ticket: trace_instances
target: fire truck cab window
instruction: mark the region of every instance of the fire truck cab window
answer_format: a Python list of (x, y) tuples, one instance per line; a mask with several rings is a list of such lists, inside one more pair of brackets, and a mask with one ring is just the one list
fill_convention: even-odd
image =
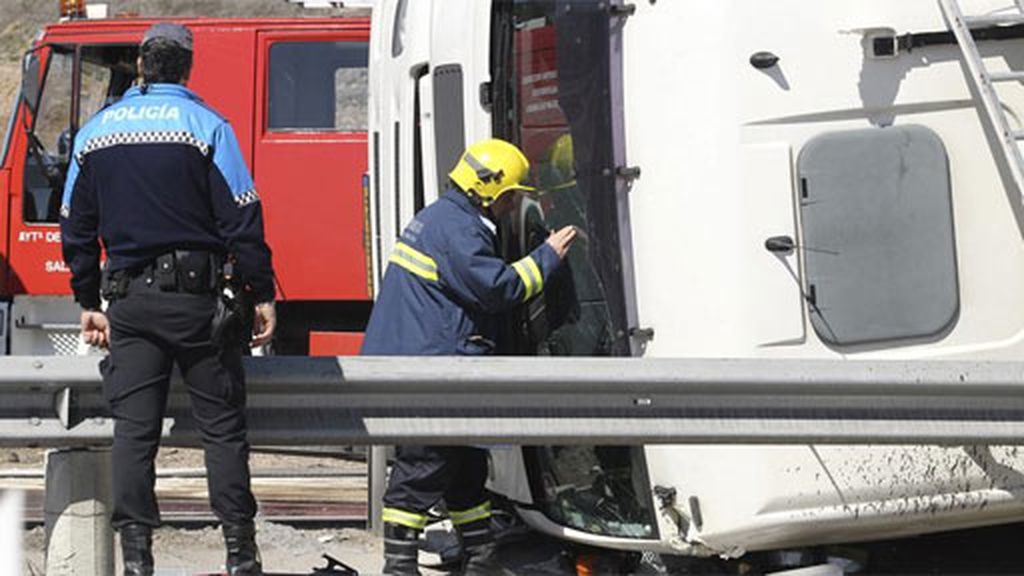
[(358, 132), (368, 130), (367, 92), (368, 88), (368, 42), (280, 42), (271, 45), (268, 96), (268, 129), (272, 131), (327, 131)]
[(139, 49), (134, 45), (97, 45), (81, 47), (79, 107), (79, 111), (77, 127), (84, 124), (102, 109), (118, 101), (121, 97), (133, 84), (137, 78), (136, 61)]
[[(622, 258), (617, 180), (614, 173), (616, 145), (612, 119), (621, 113), (611, 99), (622, 87), (613, 85), (613, 70), (621, 56), (612, 50), (614, 27), (605, 3), (588, 0), (496, 0), (493, 22), (494, 133), (521, 146), (531, 163), (531, 184), (540, 191), (535, 197), (519, 196), (519, 208), (501, 226), (502, 251), (513, 262), (544, 242), (549, 232), (571, 224), (581, 231), (568, 256), (568, 265), (546, 283), (543, 294), (507, 320), (502, 348), (508, 353), (560, 356), (630, 355)], [(656, 524), (642, 447), (541, 447), (528, 451), (527, 467), (535, 500), (546, 515), (567, 526), (602, 535), (632, 538), (651, 538)]]
[(799, 158), (800, 191), (810, 318), (819, 337), (830, 346), (873, 346), (892, 341), (927, 341), (941, 338), (955, 323), (960, 307), (948, 158), (941, 138), (929, 128), (913, 125), (830, 133), (819, 136), (805, 146)]
[[(73, 143), (73, 137), (78, 128), (102, 108), (116, 101), (131, 85), (136, 76), (135, 67), (137, 47), (129, 45), (82, 46), (79, 51), (79, 70), (80, 92), (73, 94), (75, 51), (71, 48), (53, 47), (43, 84), (37, 117), (32, 128), (24, 175), (23, 220), (28, 223), (57, 223), (59, 216), (59, 207)], [(76, 103), (79, 115), (71, 117)]]

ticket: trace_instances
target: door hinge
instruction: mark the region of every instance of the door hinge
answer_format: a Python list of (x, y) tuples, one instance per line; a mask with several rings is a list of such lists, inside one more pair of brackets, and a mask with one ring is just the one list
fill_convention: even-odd
[(491, 111), (494, 99), (493, 95), (492, 84), (490, 81), (485, 81), (480, 84), (479, 91), (479, 97), (481, 106), (488, 111)]
[(818, 302), (818, 295), (816, 285), (811, 284), (808, 286), (808, 290), (805, 296), (806, 301), (813, 307), (816, 307)]
[(616, 168), (615, 173), (617, 177), (630, 181), (633, 181), (639, 179), (641, 175), (641, 168), (637, 166), (621, 166)]
[(654, 340), (655, 333), (654, 328), (642, 328), (636, 327), (630, 329), (629, 332), (630, 337), (636, 339), (645, 344)]
[(613, 4), (609, 6), (609, 14), (614, 17), (627, 18), (635, 14), (637, 8), (635, 4)]

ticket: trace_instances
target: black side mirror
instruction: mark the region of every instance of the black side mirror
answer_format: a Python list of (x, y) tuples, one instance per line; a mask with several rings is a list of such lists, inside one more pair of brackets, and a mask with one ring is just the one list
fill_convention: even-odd
[(37, 112), (39, 101), (41, 95), (40, 72), (40, 63), (37, 51), (33, 50), (25, 54), (23, 63), (21, 93), (22, 99), (33, 115)]

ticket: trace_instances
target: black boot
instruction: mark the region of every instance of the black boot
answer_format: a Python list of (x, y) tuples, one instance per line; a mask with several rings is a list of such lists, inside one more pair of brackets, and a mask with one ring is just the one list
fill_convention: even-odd
[(123, 576), (152, 576), (154, 572), (154, 562), (152, 554), (152, 527), (141, 524), (129, 524), (119, 528), (124, 569)]
[(421, 531), (396, 524), (385, 522), (384, 527), (384, 548), (385, 562), (383, 570), (383, 574), (409, 576), (407, 575), (419, 576), (418, 564), (419, 538)]
[(497, 545), (490, 527), (490, 517), (456, 526), (462, 542), (465, 559), (463, 574), (467, 576), (506, 576), (514, 573), (500, 565), (497, 559)]
[(226, 571), (229, 576), (263, 576), (262, 568), (259, 554), (255, 539), (255, 525), (251, 523), (236, 525), (225, 524), (222, 526), (227, 552)]

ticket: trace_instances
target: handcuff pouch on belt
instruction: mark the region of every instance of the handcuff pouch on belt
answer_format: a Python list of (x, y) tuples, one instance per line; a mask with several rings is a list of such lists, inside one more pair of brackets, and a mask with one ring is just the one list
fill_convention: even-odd
[(223, 257), (210, 252), (178, 250), (161, 256), (156, 259), (154, 273), (154, 280), (161, 290), (182, 292), (193, 294), (209, 294), (217, 290), (219, 277), (223, 269)]

